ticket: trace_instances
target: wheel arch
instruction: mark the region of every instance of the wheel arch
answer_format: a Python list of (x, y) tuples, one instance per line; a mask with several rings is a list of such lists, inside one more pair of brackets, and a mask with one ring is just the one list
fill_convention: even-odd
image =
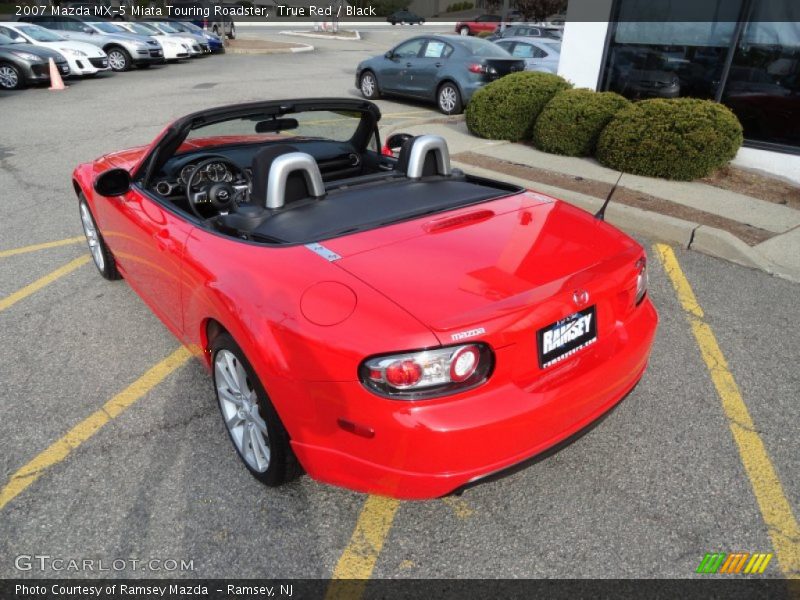
[(453, 84), (457, 89), (461, 98), (463, 103), (464, 94), (462, 89), (460, 85), (456, 79), (450, 75), (444, 75), (437, 83), (435, 87), (434, 92), (433, 99), (438, 102), (438, 94), (444, 84), (448, 83)]

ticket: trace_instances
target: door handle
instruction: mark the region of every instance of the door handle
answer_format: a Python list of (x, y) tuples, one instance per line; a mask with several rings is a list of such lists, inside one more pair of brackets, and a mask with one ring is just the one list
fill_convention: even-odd
[(411, 67), (412, 65), (412, 63), (411, 62), (407, 62), (406, 65), (406, 67)]
[(442, 64), (441, 62), (437, 62), (436, 64), (435, 62), (435, 67), (439, 68), (440, 66), (441, 68)]

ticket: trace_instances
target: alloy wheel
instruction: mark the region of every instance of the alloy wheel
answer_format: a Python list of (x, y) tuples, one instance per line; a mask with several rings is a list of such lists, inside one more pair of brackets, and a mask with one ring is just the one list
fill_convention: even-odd
[(361, 80), (361, 90), (364, 96), (369, 98), (373, 96), (376, 87), (374, 77), (368, 73), (363, 76)]
[(442, 111), (449, 114), (454, 111), (457, 103), (457, 95), (455, 89), (447, 85), (440, 90), (439, 97), (439, 104)]
[(80, 211), (81, 219), (88, 246), (97, 268), (102, 272), (105, 266), (105, 261), (102, 250), (98, 233), (95, 225), (87, 205), (83, 201), (80, 205)]
[(16, 71), (11, 66), (4, 65), (0, 67), (0, 87), (7, 89), (15, 89), (19, 84), (19, 77)]
[(251, 469), (260, 473), (266, 472), (270, 465), (271, 449), (266, 423), (260, 414), (257, 394), (248, 377), (244, 367), (235, 354), (227, 349), (220, 349), (214, 359), (215, 379), (218, 399), (225, 423), (240, 454)]
[(125, 69), (127, 61), (120, 51), (114, 50), (108, 53), (108, 58), (109, 64), (114, 71), (120, 71)]

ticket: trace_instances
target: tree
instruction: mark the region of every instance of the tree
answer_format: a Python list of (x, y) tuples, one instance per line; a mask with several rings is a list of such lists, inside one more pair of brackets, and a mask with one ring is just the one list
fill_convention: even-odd
[(549, 17), (558, 13), (562, 13), (566, 11), (567, 0), (516, 0), (516, 6), (525, 21), (544, 21)]
[(501, 0), (485, 0), (484, 4), (486, 8), (488, 13), (494, 13), (498, 10), (500, 6)]

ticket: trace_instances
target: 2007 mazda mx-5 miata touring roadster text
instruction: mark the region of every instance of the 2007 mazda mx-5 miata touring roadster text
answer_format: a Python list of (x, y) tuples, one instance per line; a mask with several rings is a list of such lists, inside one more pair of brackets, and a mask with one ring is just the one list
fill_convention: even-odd
[(597, 217), (549, 196), (452, 169), (445, 139), (433, 135), (393, 137), (381, 147), (378, 106), (356, 99), (297, 99), (234, 105), (194, 113), (170, 124), (151, 145), (110, 154), (76, 168), (73, 177), (82, 223), (95, 264), (105, 279), (124, 278), (163, 322), (210, 370), (223, 420), (237, 453), (254, 476), (270, 486), (283, 482), (296, 462), (315, 479), (359, 490), (404, 498), (437, 498), (528, 459), (583, 430), (618, 403), (638, 382), (646, 367), (658, 318), (647, 294), (646, 257), (641, 245)]

